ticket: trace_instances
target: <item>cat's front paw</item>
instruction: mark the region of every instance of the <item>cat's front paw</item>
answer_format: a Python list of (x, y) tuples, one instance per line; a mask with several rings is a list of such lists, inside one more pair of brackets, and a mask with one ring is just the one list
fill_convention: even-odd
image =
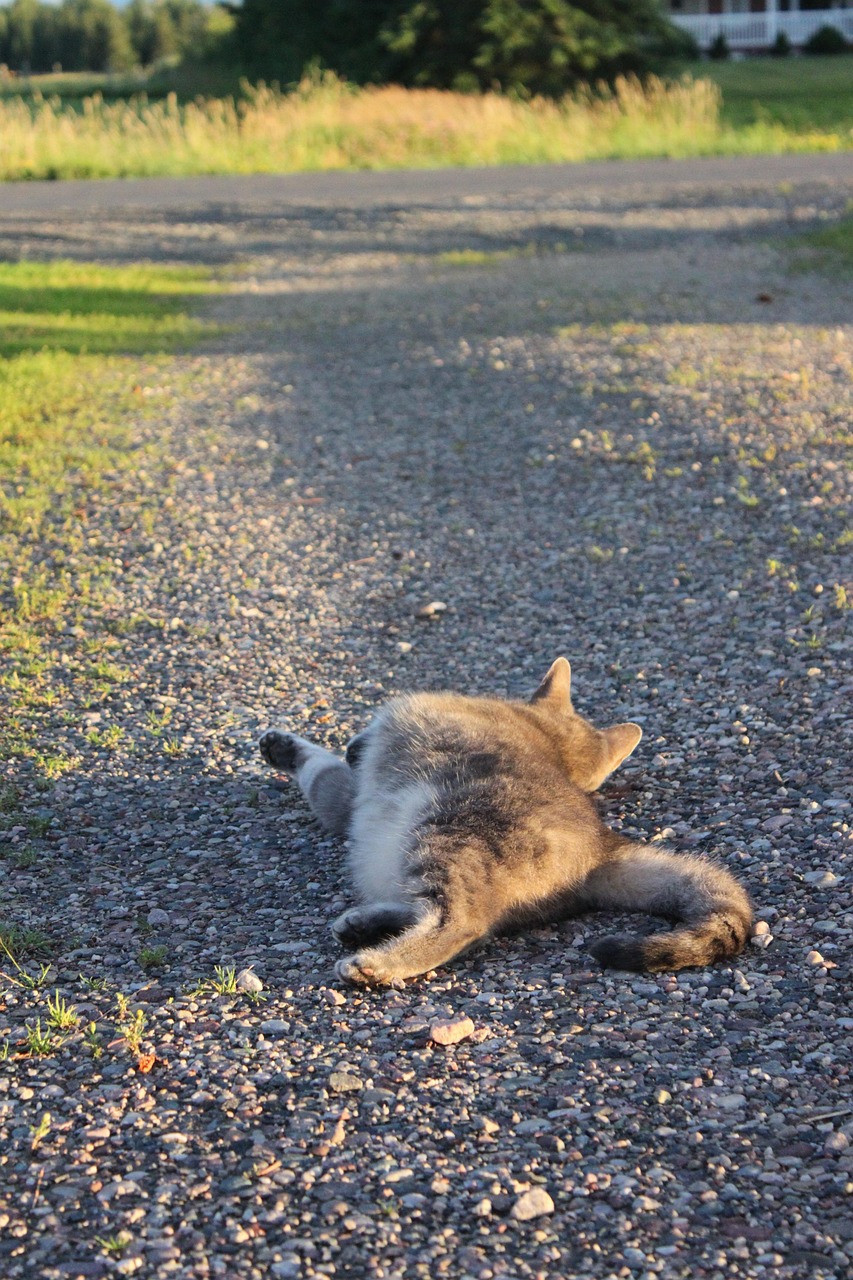
[(259, 740), (259, 750), (265, 762), (274, 768), (289, 772), (294, 772), (299, 768), (301, 740), (294, 735), (274, 729), (269, 729)]
[(361, 917), (363, 912), (358, 908), (350, 908), (330, 924), (331, 930), (338, 942), (349, 951), (354, 951), (365, 942), (365, 933)]
[(335, 969), (337, 976), (352, 984), (361, 985), (369, 985), (381, 983), (382, 979), (378, 976), (373, 968), (367, 965), (361, 965), (356, 956), (348, 956), (336, 962)]

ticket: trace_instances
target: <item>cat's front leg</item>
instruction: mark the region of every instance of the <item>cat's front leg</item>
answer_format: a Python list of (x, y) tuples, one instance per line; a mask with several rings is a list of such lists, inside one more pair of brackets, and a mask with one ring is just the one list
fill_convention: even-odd
[(418, 915), (416, 908), (409, 904), (394, 902), (380, 902), (350, 908), (334, 921), (331, 927), (333, 932), (341, 944), (350, 951), (369, 946), (373, 946), (401, 933), (416, 922)]
[(348, 834), (355, 791), (354, 775), (346, 763), (330, 752), (297, 735), (271, 728), (260, 738), (259, 747), (263, 759), (274, 768), (293, 774), (314, 815), (325, 829), (331, 833), (343, 837)]

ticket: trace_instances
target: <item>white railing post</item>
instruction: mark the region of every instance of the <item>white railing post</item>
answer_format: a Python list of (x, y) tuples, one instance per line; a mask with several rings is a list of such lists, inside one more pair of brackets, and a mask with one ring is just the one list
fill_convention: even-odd
[(766, 13), (767, 21), (767, 42), (768, 46), (772, 46), (776, 41), (779, 29), (778, 22), (778, 0), (767, 0), (767, 9)]

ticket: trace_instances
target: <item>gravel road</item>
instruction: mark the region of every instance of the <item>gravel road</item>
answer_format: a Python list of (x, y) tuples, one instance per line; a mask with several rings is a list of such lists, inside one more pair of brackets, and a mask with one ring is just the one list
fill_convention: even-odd
[[(842, 212), (853, 193), (853, 172), (770, 181), (746, 161), (725, 178), (664, 182), (516, 189), (369, 205), (241, 197), (174, 206), (0, 210), (0, 255), (239, 264), (230, 293), (204, 305), (229, 332), (150, 379), (180, 379), (181, 401), (154, 424), (168, 459), (87, 508), (87, 545), (122, 565), (109, 610), (132, 681), (86, 710), (69, 701), (45, 711), (44, 729), (82, 759), (46, 796), (19, 778), (29, 810), (45, 817), (33, 865), (2, 864), (2, 914), (54, 938), (54, 968), (41, 994), (9, 985), (0, 999), (0, 1148), (0, 1274), (7, 1280), (111, 1276), (285, 1280), (317, 1276), (531, 1280), (782, 1277), (843, 1280), (853, 1261), (853, 1146), (849, 745), (851, 719), (849, 450), (853, 354), (850, 281), (798, 247), (799, 234)], [(314, 830), (299, 797), (260, 764), (253, 741), (272, 722), (339, 748), (391, 692), (430, 687), (526, 695), (558, 653), (572, 659), (577, 707), (597, 720), (637, 719), (645, 740), (602, 797), (614, 827), (720, 857), (751, 889), (763, 931), (737, 965), (649, 978), (598, 970), (586, 942), (630, 921), (593, 916), (488, 945), (400, 991), (353, 990), (335, 981), (329, 922), (349, 901), (341, 848)], [(23, 1056), (15, 1046), (57, 989), (81, 1019), (55, 1054)], [(264, 990), (219, 994), (211, 983), (252, 966)], [(82, 734), (118, 725), (119, 747), (97, 750)], [(163, 948), (160, 967), (141, 968), (141, 949)], [(448, 606), (424, 621), (415, 614), (434, 600)], [(70, 655), (86, 638), (57, 638)]]

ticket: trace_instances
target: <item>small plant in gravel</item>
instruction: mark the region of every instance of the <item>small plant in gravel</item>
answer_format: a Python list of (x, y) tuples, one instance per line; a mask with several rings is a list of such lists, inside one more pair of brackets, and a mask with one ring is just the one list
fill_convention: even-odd
[(138, 954), (138, 962), (143, 969), (147, 971), (153, 969), (160, 968), (165, 964), (168, 952), (165, 944), (152, 947), (143, 947)]
[(130, 1234), (126, 1232), (120, 1232), (114, 1235), (104, 1237), (95, 1235), (95, 1241), (105, 1254), (116, 1259), (121, 1258), (132, 1241)]
[(0, 952), (14, 962), (22, 958), (44, 956), (50, 949), (49, 939), (40, 930), (2, 921), (0, 921)]
[(56, 1040), (49, 1028), (42, 1028), (41, 1019), (37, 1018), (35, 1023), (27, 1023), (25, 1034), (25, 1052), (31, 1055), (46, 1056), (51, 1054), (60, 1042)]
[(83, 1044), (91, 1051), (93, 1058), (97, 1059), (101, 1056), (103, 1049), (101, 1038), (98, 1032), (97, 1024), (92, 1020), (83, 1031)]
[(9, 815), (17, 814), (20, 810), (20, 795), (16, 787), (11, 784), (0, 784), (0, 814)]
[(78, 1019), (74, 1006), (67, 1003), (57, 989), (52, 1000), (49, 996), (47, 1000), (48, 1022), (50, 1026), (58, 1030), (65, 1030), (70, 1029), (77, 1025)]
[(123, 736), (123, 731), (120, 726), (113, 725), (101, 730), (94, 729), (87, 732), (86, 739), (89, 745), (98, 749), (115, 750)]
[(18, 850), (12, 858), (12, 863), (15, 868), (19, 870), (24, 870), (34, 865), (38, 860), (38, 855), (35, 849), (30, 845), (25, 845)]
[(163, 750), (166, 755), (174, 757), (182, 755), (183, 749), (180, 740), (175, 737), (164, 739), (163, 746)]
[(156, 737), (160, 737), (172, 719), (173, 709), (167, 706), (159, 714), (153, 711), (149, 712), (146, 718), (146, 726), (149, 733)]
[(122, 993), (117, 993), (117, 1001), (119, 1012), (119, 1016), (116, 1028), (119, 1034), (126, 1042), (131, 1051), (138, 1054), (141, 1046), (142, 1037), (147, 1021), (145, 1015), (141, 1009), (137, 1009), (133, 1015), (130, 1014), (129, 1001)]
[(211, 986), (216, 993), (220, 995), (229, 995), (236, 994), (238, 990), (236, 982), (236, 970), (233, 968), (226, 968), (223, 966), (216, 966), (214, 972), (214, 977), (210, 983)]
[(86, 990), (94, 992), (102, 992), (106, 990), (108, 986), (108, 980), (105, 978), (95, 978), (79, 973), (78, 979), (82, 987)]
[(44, 1111), (37, 1125), (30, 1127), (30, 1137), (31, 1151), (35, 1152), (41, 1143), (50, 1133), (52, 1121), (52, 1117), (50, 1112)]

